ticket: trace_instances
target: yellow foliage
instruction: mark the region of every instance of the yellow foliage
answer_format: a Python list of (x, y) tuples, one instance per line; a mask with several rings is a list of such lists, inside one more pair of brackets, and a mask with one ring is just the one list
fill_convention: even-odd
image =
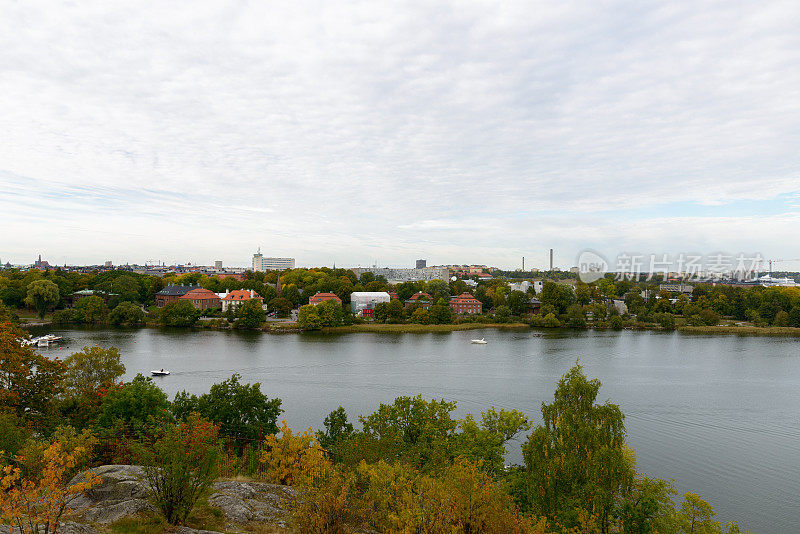
[(266, 436), (265, 447), (261, 461), (265, 463), (265, 477), (272, 483), (287, 485), (305, 486), (326, 473), (331, 467), (324, 451), (317, 441), (311, 428), (301, 434), (294, 434), (283, 420), (280, 439), (273, 435)]
[(70, 485), (65, 482), (66, 475), (74, 469), (86, 451), (81, 447), (76, 447), (72, 452), (63, 452), (60, 443), (56, 442), (44, 451), (44, 466), (40, 474), (30, 479), (23, 479), (20, 469), (9, 464), (4, 466), (0, 474), (0, 515), (10, 519), (21, 534), (45, 532), (57, 534), (60, 518), (73, 512), (68, 506), (79, 494), (102, 482), (99, 476), (89, 473), (83, 481)]

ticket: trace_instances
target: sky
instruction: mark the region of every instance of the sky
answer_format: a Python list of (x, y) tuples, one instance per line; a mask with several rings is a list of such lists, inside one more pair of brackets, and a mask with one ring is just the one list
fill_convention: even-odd
[[(0, 262), (32, 263), (38, 254), (55, 264), (140, 263), (150, 261), (247, 266), (258, 246), (265, 255), (295, 257), (299, 266), (410, 266), (421, 257), (430, 264), (475, 263), (510, 268), (547, 266), (549, 248), (555, 249), (555, 264), (567, 269), (586, 248), (612, 258), (617, 254), (744, 253), (785, 260), (800, 258), (800, 4), (797, 0), (621, 2), (610, 1), (394, 2), (162, 2), (50, 2), (33, 0), (0, 2)], [(800, 271), (800, 261), (779, 264)]]

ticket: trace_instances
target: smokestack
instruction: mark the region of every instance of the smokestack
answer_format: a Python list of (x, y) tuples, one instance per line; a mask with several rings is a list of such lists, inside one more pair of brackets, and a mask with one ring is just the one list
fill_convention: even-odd
[(522, 270), (524, 273), (525, 269), (525, 259), (523, 255), (522, 260)]
[(550, 252), (550, 266), (549, 270), (552, 271), (553, 271), (553, 250), (551, 247)]

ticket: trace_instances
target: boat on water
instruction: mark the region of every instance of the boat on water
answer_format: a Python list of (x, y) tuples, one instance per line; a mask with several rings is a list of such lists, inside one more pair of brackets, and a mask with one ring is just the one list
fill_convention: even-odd
[(46, 347), (52, 344), (60, 342), (63, 338), (61, 336), (57, 336), (53, 334), (46, 334), (46, 335), (33, 338), (24, 342), (27, 345), (35, 346), (40, 347)]
[(166, 370), (162, 368), (163, 369), (157, 370), (152, 370), (151, 373), (154, 376), (165, 376), (170, 375), (170, 371)]
[(471, 342), (473, 344), (487, 344), (487, 342), (484, 337), (480, 339), (472, 339)]

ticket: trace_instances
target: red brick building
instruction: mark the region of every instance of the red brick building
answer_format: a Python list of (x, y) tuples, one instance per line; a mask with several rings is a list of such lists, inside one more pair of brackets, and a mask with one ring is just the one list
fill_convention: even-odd
[(213, 292), (201, 287), (192, 289), (177, 299), (179, 300), (188, 300), (197, 309), (201, 309), (222, 308), (221, 299)]
[(336, 304), (341, 305), (342, 301), (336, 294), (332, 293), (323, 293), (319, 292), (309, 298), (309, 304), (315, 306), (323, 302), (328, 301), (334, 301)]
[(478, 314), (482, 313), (482, 303), (469, 293), (461, 293), (463, 294), (451, 298), (449, 305), (454, 314)]
[(161, 307), (172, 302), (176, 302), (184, 295), (195, 288), (194, 286), (180, 285), (170, 285), (165, 287), (155, 295), (155, 300), (156, 306)]

